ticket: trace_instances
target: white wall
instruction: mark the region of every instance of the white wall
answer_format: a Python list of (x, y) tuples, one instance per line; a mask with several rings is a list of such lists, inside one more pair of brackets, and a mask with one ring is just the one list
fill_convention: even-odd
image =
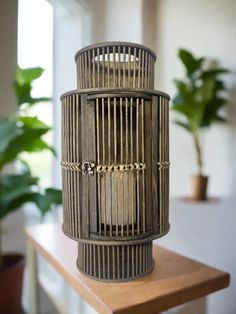
[[(236, 223), (235, 198), (225, 198), (220, 201), (216, 202), (202, 204), (182, 202), (180, 199), (171, 199), (170, 204), (170, 231), (168, 235), (155, 241), (157, 245), (162, 245), (167, 248), (206, 264), (230, 273), (231, 277), (230, 287), (212, 294), (207, 297), (206, 304), (206, 311), (200, 310), (198, 302), (193, 303), (191, 310), (186, 307), (185, 314), (191, 314), (195, 313), (202, 314), (236, 314), (236, 303), (235, 303), (236, 289), (236, 231), (235, 227)], [(183, 312), (176, 312), (180, 314)]]
[(67, 3), (63, 1), (53, 0), (52, 2), (54, 13), (54, 28), (53, 59), (53, 116), (54, 122), (53, 126), (54, 136), (54, 144), (60, 158), (55, 159), (53, 165), (53, 180), (56, 186), (61, 187), (61, 174), (58, 170), (60, 169), (61, 133), (61, 109), (60, 96), (67, 91), (76, 89), (76, 67), (74, 58), (75, 54), (84, 44), (83, 39), (84, 39), (82, 27), (82, 13), (83, 13), (82, 9), (76, 1), (72, 0), (68, 1)]
[[(198, 1), (192, 0), (159, 0), (156, 10), (157, 14), (156, 25), (157, 35), (157, 42), (156, 51), (158, 56), (156, 70), (156, 88), (164, 90), (174, 96), (175, 92), (173, 84), (173, 79), (182, 77), (184, 73), (177, 56), (177, 52), (178, 48), (183, 47), (189, 49), (199, 56), (206, 56), (218, 60), (220, 65), (229, 69), (233, 72), (225, 77), (231, 96), (231, 106), (227, 110), (230, 125), (218, 125), (214, 127), (204, 136), (205, 162), (205, 172), (210, 175), (210, 194), (218, 196), (233, 194), (236, 186), (235, 181), (236, 166), (235, 162), (236, 152), (236, 112), (235, 107), (236, 103), (235, 99), (236, 91), (236, 77), (235, 73), (236, 69), (236, 38), (235, 34), (236, 24), (236, 1), (232, 0), (223, 1), (219, 0)], [(190, 189), (189, 184), (189, 174), (195, 173), (195, 158), (191, 139), (185, 131), (171, 124), (171, 195), (176, 196), (182, 195), (188, 193)]]
[[(226, 113), (229, 120), (229, 125), (217, 125), (204, 134), (205, 163), (205, 172), (210, 175), (210, 195), (219, 196), (223, 198), (217, 203), (198, 204), (184, 203), (177, 199), (171, 199), (170, 218), (171, 229), (169, 235), (156, 242), (180, 253), (231, 273), (231, 284), (229, 288), (211, 295), (207, 300), (207, 314), (236, 314), (235, 296), (236, 292), (236, 270), (235, 265), (236, 255), (236, 231), (235, 227), (236, 219), (235, 205), (236, 171), (236, 103), (235, 99), (236, 93), (236, 38), (235, 34), (236, 24), (236, 1), (232, 0), (223, 1), (219, 0), (198, 1), (192, 0), (159, 0), (156, 9), (156, 49), (157, 54), (156, 79), (156, 88), (164, 90), (174, 96), (175, 92), (173, 78), (181, 78), (184, 74), (183, 69), (177, 58), (177, 50), (181, 47), (189, 49), (197, 55), (213, 58), (219, 61), (220, 66), (228, 68), (232, 71), (230, 75), (225, 76), (231, 99)], [(170, 142), (171, 154), (171, 196), (178, 196), (185, 195), (190, 191), (189, 180), (189, 175), (195, 172), (195, 168), (193, 148), (190, 136), (183, 130), (171, 124)]]
[(106, 41), (131, 41), (141, 43), (142, 41), (142, 37), (143, 25), (142, 21), (143, 9), (143, 0), (118, 0), (101, 0), (97, 1), (93, 0), (77, 0), (89, 14), (90, 26), (90, 34), (86, 41), (89, 44)]
[(142, 0), (121, 0), (117, 1), (111, 0), (107, 0), (106, 10), (106, 14), (105, 18), (106, 20), (106, 31), (104, 35), (104, 40), (111, 41), (126, 41), (141, 42), (142, 40)]

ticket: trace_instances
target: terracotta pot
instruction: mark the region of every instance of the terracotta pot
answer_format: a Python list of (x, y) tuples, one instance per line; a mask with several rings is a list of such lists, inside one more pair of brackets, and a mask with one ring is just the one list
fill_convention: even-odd
[(22, 287), (23, 275), (24, 265), (25, 263), (24, 256), (20, 254), (7, 254), (3, 256), (3, 262), (4, 268), (0, 272), (0, 313), (9, 314), (22, 314), (21, 303)]
[(207, 192), (208, 176), (196, 175), (197, 176), (192, 176), (192, 199), (198, 201), (203, 201), (207, 199)]

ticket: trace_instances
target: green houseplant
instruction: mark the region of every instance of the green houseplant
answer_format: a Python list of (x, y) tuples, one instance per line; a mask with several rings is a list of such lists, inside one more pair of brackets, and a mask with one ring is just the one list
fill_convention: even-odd
[(174, 81), (177, 91), (177, 93), (172, 102), (172, 108), (178, 115), (178, 119), (174, 121), (174, 122), (188, 132), (192, 136), (196, 158), (197, 166), (197, 174), (192, 178), (193, 182), (193, 193), (192, 198), (196, 200), (205, 200), (207, 197), (207, 186), (208, 178), (203, 171), (203, 154), (201, 142), (202, 130), (208, 128), (213, 124), (217, 122), (227, 122), (220, 112), (221, 108), (227, 104), (226, 89), (223, 81), (221, 78), (222, 75), (228, 72), (228, 70), (223, 68), (206, 66), (210, 63), (205, 57), (197, 58), (191, 53), (184, 49), (179, 49), (178, 55), (185, 69), (185, 78), (181, 80), (177, 79)]
[[(54, 155), (54, 149), (45, 141), (44, 136), (50, 129), (47, 125), (35, 116), (30, 116), (28, 112), (30, 108), (40, 102), (50, 101), (50, 99), (45, 97), (37, 98), (32, 97), (32, 83), (42, 75), (43, 69), (38, 67), (34, 68), (22, 69), (18, 67), (14, 84), (14, 90), (16, 95), (17, 107), (15, 114), (7, 119), (0, 119), (0, 293), (1, 297), (0, 308), (0, 313), (16, 313), (20, 312), (21, 293), (22, 277), (24, 261), (24, 257), (19, 254), (3, 254), (1, 247), (2, 232), (1, 227), (2, 220), (9, 214), (17, 210), (23, 205), (27, 203), (34, 203), (43, 215), (50, 210), (53, 204), (61, 204), (62, 200), (61, 191), (50, 187), (45, 189), (40, 186), (39, 178), (32, 175), (29, 165), (22, 157), (23, 152), (31, 153), (38, 152), (46, 149), (51, 151)], [(11, 163), (17, 164), (18, 171), (14, 171), (11, 173), (4, 171), (4, 167)]]

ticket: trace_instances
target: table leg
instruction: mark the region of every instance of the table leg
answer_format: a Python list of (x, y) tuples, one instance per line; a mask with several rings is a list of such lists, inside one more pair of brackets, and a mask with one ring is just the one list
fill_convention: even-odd
[(32, 314), (37, 314), (38, 312), (38, 287), (37, 260), (36, 253), (31, 242), (28, 239), (27, 244), (27, 260), (28, 272), (28, 276), (29, 284), (28, 282), (29, 292), (29, 313)]

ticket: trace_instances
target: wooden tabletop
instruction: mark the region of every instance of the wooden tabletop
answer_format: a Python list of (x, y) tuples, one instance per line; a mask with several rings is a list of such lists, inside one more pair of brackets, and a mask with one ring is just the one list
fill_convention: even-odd
[(82, 297), (96, 310), (100, 313), (155, 314), (181, 304), (185, 303), (226, 287), (229, 285), (229, 274), (190, 259), (158, 246), (154, 245), (153, 251), (155, 262), (155, 266), (153, 272), (147, 276), (136, 280), (124, 283), (105, 283), (87, 278), (76, 269), (77, 247), (77, 243), (65, 236), (62, 232), (60, 226), (52, 224), (48, 225), (44, 225), (28, 227), (25, 230), (27, 237), (32, 243), (36, 251), (42, 255)]

